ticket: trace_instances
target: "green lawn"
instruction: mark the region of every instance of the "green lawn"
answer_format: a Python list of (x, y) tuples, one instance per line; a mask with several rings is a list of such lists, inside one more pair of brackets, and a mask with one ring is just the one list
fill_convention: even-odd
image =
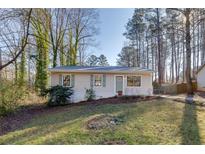
[[(162, 99), (136, 103), (120, 104), (89, 105), (79, 106), (66, 106), (61, 112), (47, 113), (36, 116), (29, 122), (21, 128), (15, 131), (6, 134), (0, 137), (0, 144), (95, 144), (118, 143), (118, 142), (126, 144), (205, 144), (205, 109), (191, 105), (176, 102), (164, 99)], [(87, 126), (87, 122), (91, 119), (102, 115), (108, 115), (122, 118), (122, 122), (117, 125), (96, 130), (88, 129)]]

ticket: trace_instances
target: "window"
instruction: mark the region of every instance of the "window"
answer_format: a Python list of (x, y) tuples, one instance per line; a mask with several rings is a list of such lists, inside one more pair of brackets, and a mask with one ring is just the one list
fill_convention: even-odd
[(140, 87), (141, 85), (141, 76), (127, 76), (127, 86), (134, 87)]
[(103, 79), (102, 75), (94, 75), (94, 86), (99, 87), (97, 86), (102, 86), (102, 79)]
[(67, 87), (71, 86), (71, 75), (62, 75), (62, 85)]

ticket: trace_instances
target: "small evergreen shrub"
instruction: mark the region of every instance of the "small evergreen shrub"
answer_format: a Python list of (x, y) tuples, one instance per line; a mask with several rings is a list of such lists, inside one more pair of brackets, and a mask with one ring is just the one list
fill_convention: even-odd
[(4, 116), (8, 114), (9, 113), (13, 112), (19, 107), (20, 103), (25, 96), (27, 95), (25, 87), (20, 86), (17, 84), (10, 82), (12, 81), (7, 81), (5, 80), (0, 82), (0, 116)]
[(70, 99), (73, 93), (73, 92), (72, 88), (69, 87), (65, 87), (57, 85), (58, 86), (54, 86), (46, 90), (45, 89), (45, 94), (43, 95), (48, 95), (49, 99), (47, 105), (50, 106), (55, 106), (66, 105), (70, 103), (71, 102)]
[(86, 89), (85, 96), (86, 100), (89, 101), (94, 100), (96, 97), (95, 92), (92, 88), (90, 89)]

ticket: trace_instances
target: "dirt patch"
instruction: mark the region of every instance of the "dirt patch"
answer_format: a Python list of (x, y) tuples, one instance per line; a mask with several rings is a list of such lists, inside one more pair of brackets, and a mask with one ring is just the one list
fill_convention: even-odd
[(25, 124), (31, 120), (33, 118), (38, 115), (42, 115), (44, 114), (60, 112), (66, 109), (63, 106), (52, 108), (47, 107), (44, 103), (44, 105), (39, 105), (23, 107), (14, 113), (8, 115), (4, 117), (0, 117), (0, 136), (12, 131), (16, 130), (20, 128)]
[(119, 117), (108, 115), (103, 115), (96, 117), (92, 119), (87, 122), (87, 129), (92, 130), (98, 130), (106, 128), (112, 128), (117, 125), (122, 124), (120, 123), (124, 122), (124, 117), (122, 116), (117, 116)]
[(125, 141), (121, 140), (113, 140), (109, 141), (106, 141), (101, 144), (105, 145), (125, 145), (127, 143)]

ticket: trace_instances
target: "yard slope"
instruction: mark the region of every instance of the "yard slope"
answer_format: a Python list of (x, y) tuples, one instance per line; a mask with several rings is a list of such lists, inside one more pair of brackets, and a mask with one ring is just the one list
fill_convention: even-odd
[[(18, 128), (15, 129), (0, 136), (0, 144), (205, 144), (205, 112), (204, 108), (182, 103), (178, 103), (174, 101), (165, 99), (157, 99), (135, 103), (113, 104), (91, 104), (75, 106), (68, 106), (60, 107), (56, 112), (51, 112), (52, 108), (47, 110), (47, 111), (34, 116)], [(97, 125), (97, 126), (88, 127), (88, 123), (93, 120), (99, 119), (93, 123)], [(115, 117), (110, 121), (105, 121), (110, 119), (110, 117)]]

